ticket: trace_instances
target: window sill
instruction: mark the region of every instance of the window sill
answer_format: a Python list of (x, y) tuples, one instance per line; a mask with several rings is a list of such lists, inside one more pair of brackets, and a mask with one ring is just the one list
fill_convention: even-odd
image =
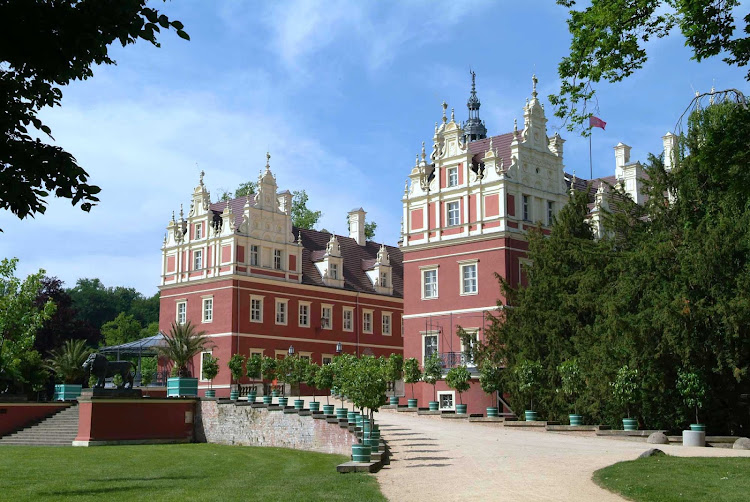
[(459, 294), (461, 295), (459, 296), (471, 296), (478, 295), (478, 292), (472, 292), (466, 293), (468, 292), (463, 292)]

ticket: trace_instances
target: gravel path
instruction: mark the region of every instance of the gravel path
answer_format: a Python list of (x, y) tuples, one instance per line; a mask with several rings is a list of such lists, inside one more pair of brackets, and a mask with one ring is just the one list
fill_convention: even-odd
[[(635, 459), (640, 453), (655, 446), (640, 442), (506, 428), (495, 424), (489, 425), (400, 413), (381, 411), (376, 418), (392, 452), (391, 463), (376, 475), (385, 496), (392, 501), (492, 500), (575, 501), (620, 501), (624, 499), (596, 486), (591, 479), (593, 471), (619, 461)], [(658, 445), (667, 454), (681, 456), (750, 456), (750, 452), (719, 448), (692, 448)]]

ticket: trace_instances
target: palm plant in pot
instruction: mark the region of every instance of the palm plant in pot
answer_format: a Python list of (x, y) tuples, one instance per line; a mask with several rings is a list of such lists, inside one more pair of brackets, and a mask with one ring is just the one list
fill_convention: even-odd
[(517, 381), (520, 394), (528, 398), (530, 405), (529, 409), (525, 411), (525, 421), (537, 421), (537, 413), (534, 409), (534, 397), (541, 385), (542, 367), (538, 361), (522, 360), (516, 366), (514, 371)]
[(409, 358), (404, 361), (404, 382), (407, 384), (411, 384), (411, 391), (412, 397), (408, 401), (408, 408), (417, 408), (418, 404), (418, 400), (414, 396), (414, 384), (420, 381), (422, 377), (422, 373), (420, 369), (418, 360), (415, 358)]
[(156, 347), (158, 354), (173, 362), (172, 377), (168, 379), (167, 397), (188, 396), (197, 396), (198, 378), (192, 377), (189, 366), (194, 357), (206, 348), (210, 340), (205, 331), (197, 331), (192, 323), (189, 321), (183, 324), (172, 323), (168, 334), (164, 334), (164, 345)]
[(399, 399), (396, 393), (396, 381), (400, 380), (403, 376), (403, 370), (404, 360), (402, 354), (391, 354), (387, 361), (387, 377), (393, 392), (393, 396), (390, 396), (389, 404), (397, 406), (399, 403)]
[(45, 367), (54, 373), (55, 379), (59, 383), (55, 385), (54, 400), (70, 400), (78, 398), (81, 394), (82, 390), (82, 385), (85, 380), (85, 371), (82, 366), (91, 352), (85, 345), (85, 340), (67, 340), (61, 348), (50, 352), (50, 356)]
[(422, 378), (425, 382), (433, 386), (433, 392), (434, 400), (429, 402), (429, 411), (437, 411), (439, 408), (439, 404), (437, 400), (436, 387), (437, 381), (442, 377), (442, 365), (441, 360), (437, 353), (432, 353), (424, 363), (424, 370)]
[(639, 376), (637, 369), (631, 369), (626, 365), (619, 369), (614, 381), (610, 383), (615, 401), (625, 409), (627, 418), (623, 418), (623, 426), (624, 430), (637, 430), (638, 426), (638, 420), (631, 417), (631, 406), (635, 400), (636, 393), (638, 389)]
[[(276, 378), (277, 365), (277, 361), (274, 357), (265, 356), (262, 360), (261, 367), (262, 377), (264, 381), (273, 382)], [(272, 405), (272, 399), (277, 392), (274, 389), (270, 395), (264, 394), (263, 399), (263, 403), (267, 405)]]
[(307, 386), (311, 388), (313, 395), (313, 399), (309, 404), (309, 408), (311, 412), (315, 412), (319, 411), (320, 403), (316, 401), (317, 379), (318, 374), (322, 368), (314, 362), (309, 362), (306, 367), (304, 380)]
[(257, 396), (257, 390), (254, 382), (261, 377), (261, 371), (262, 359), (259, 354), (252, 354), (247, 358), (246, 365), (246, 376), (250, 379), (251, 387), (248, 393), (248, 402), (254, 403)]
[(679, 371), (676, 386), (686, 405), (695, 411), (695, 416), (696, 420), (694, 424), (690, 424), (691, 431), (701, 431), (705, 432), (705, 424), (700, 423), (698, 412), (706, 405), (707, 389), (704, 379), (698, 373), (694, 372)]
[(202, 364), (202, 372), (204, 379), (209, 380), (209, 388), (205, 392), (205, 398), (214, 398), (216, 390), (212, 388), (212, 380), (218, 375), (219, 369), (218, 358), (214, 358), (211, 354), (205, 354)]
[[(322, 366), (321, 366), (317, 372), (315, 380), (315, 388), (321, 390), (333, 388), (334, 376), (334, 368), (332, 364), (327, 364)], [(325, 415), (333, 415), (334, 413), (335, 406), (330, 404), (329, 397), (330, 393), (326, 393), (326, 405), (323, 406), (323, 411)]]
[(495, 406), (486, 408), (487, 417), (499, 417), (499, 394), (502, 389), (502, 372), (500, 366), (493, 363), (489, 360), (484, 360), (479, 368), (480, 373), (479, 377), (480, 385), (483, 391), (490, 395), (495, 395)]
[(232, 384), (232, 387), (230, 391), (230, 400), (236, 401), (239, 396), (239, 382), (244, 373), (244, 369), (245, 357), (238, 353), (234, 353), (231, 357), (227, 364), (231, 374), (232, 381), (237, 383)]
[(459, 404), (456, 405), (456, 414), (466, 414), (468, 406), (462, 403), (462, 393), (470, 389), (470, 380), (471, 376), (466, 366), (462, 365), (450, 369), (447, 373), (446, 378), (445, 378), (447, 386), (455, 390), (459, 395)]
[(577, 412), (577, 401), (580, 394), (583, 389), (583, 379), (577, 359), (573, 359), (567, 360), (560, 364), (557, 369), (561, 379), (561, 389), (564, 395), (572, 402), (573, 414), (569, 414), (570, 426), (578, 426), (582, 424), (582, 417)]

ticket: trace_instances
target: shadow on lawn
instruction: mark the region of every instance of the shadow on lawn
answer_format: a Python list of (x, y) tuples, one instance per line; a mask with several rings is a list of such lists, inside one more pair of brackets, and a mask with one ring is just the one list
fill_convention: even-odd
[[(118, 484), (113, 486), (101, 487), (81, 488), (75, 489), (38, 492), (41, 496), (77, 496), (103, 494), (119, 493), (136, 490), (142, 490), (145, 488), (142, 484), (132, 485), (126, 485)], [(99, 483), (103, 482), (108, 483), (163, 481), (165, 480), (176, 481), (181, 481), (199, 478), (205, 476), (194, 476), (171, 476), (116, 478), (99, 478), (86, 480), (86, 482), (93, 483)]]

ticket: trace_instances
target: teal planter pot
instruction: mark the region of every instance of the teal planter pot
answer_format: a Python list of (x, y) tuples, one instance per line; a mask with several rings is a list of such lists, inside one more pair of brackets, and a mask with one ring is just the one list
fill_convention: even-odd
[(430, 411), (438, 411), (439, 407), (439, 403), (436, 401), (429, 401), (428, 405)]
[[(365, 434), (371, 433), (370, 432), (370, 424), (369, 420), (363, 423), (363, 430)], [(374, 424), (372, 428), (372, 431), (380, 433), (378, 424)]]
[(637, 419), (627, 418), (625, 418), (621, 421), (623, 421), (623, 429), (627, 431), (633, 431), (638, 430), (638, 424)]
[(294, 407), (296, 410), (300, 410), (304, 409), (304, 400), (299, 399), (295, 399), (297, 400), (294, 400)]
[(364, 435), (363, 443), (368, 444), (371, 448), (373, 453), (379, 451), (380, 443), (380, 435), (379, 431), (370, 431), (369, 433)]
[(487, 407), (486, 410), (486, 416), (489, 417), (498, 417), (499, 415), (498, 408), (496, 407)]
[(320, 403), (316, 401), (313, 401), (309, 403), (309, 409), (311, 412), (315, 412), (319, 411)]
[(208, 398), (215, 398), (216, 394), (216, 393), (215, 389), (207, 389), (205, 392), (205, 397)]
[(359, 414), (357, 414), (356, 419), (356, 425), (359, 427), (363, 427), (363, 423), (367, 420), (366, 419), (363, 415)]
[(239, 397), (239, 391), (237, 390), (231, 390), (230, 393), (230, 400), (237, 401)]
[(525, 421), (536, 421), (538, 417), (537, 412), (530, 410), (525, 410)]
[(570, 414), (569, 417), (570, 425), (573, 426), (578, 426), (582, 425), (582, 416), (580, 415), (574, 414)]
[(690, 430), (693, 431), (700, 431), (704, 432), (706, 431), (706, 427), (705, 424), (690, 424)]
[(333, 405), (323, 405), (323, 413), (326, 415), (334, 415), (335, 413), (335, 406)]
[(357, 416), (359, 416), (359, 414), (355, 412), (348, 412), (347, 415), (347, 419), (350, 425), (351, 424), (356, 424), (357, 422)]
[(277, 390), (272, 390), (272, 394), (271, 392), (272, 397), (278, 397), (279, 395), (279, 391)]
[(347, 417), (349, 410), (346, 408), (337, 408), (336, 411), (336, 418), (340, 420), (349, 418)]
[(167, 397), (198, 397), (198, 378), (178, 377), (173, 377), (168, 379), (167, 384)]
[(393, 406), (397, 406), (399, 403), (399, 397), (397, 396), (390, 396), (389, 400), (389, 404)]
[(370, 462), (371, 456), (371, 449), (370, 445), (362, 443), (364, 444), (352, 444), (352, 460), (355, 462)]
[(75, 400), (81, 395), (82, 391), (82, 384), (56, 384), (54, 388), (54, 394), (53, 399), (56, 401)]
[(288, 404), (288, 398), (286, 397), (278, 397), (278, 405), (282, 407), (286, 407)]
[(418, 406), (418, 400), (416, 399), (408, 399), (407, 404), (408, 402), (408, 408), (417, 408)]
[(247, 399), (249, 403), (255, 403), (257, 395), (257, 393), (255, 392), (252, 392), (248, 393)]
[(273, 396), (269, 395), (264, 395), (262, 399), (263, 400), (263, 404), (267, 405), (271, 405), (272, 403)]
[(459, 414), (466, 414), (467, 412), (467, 405), (465, 404), (457, 404), (456, 407), (456, 413)]

